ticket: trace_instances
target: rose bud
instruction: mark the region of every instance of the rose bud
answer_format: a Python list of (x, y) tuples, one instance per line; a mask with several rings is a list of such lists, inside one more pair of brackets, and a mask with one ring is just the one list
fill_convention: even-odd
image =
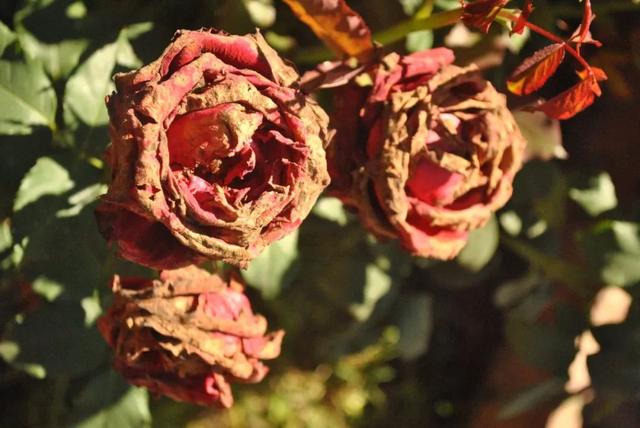
[(229, 382), (257, 383), (263, 379), (269, 369), (259, 360), (276, 358), (280, 352), (283, 331), (266, 334), (267, 322), (262, 316), (253, 314), (249, 300), (243, 292), (243, 287), (233, 276), (228, 280), (194, 267), (161, 272), (159, 280), (114, 277), (112, 287), (115, 294), (113, 305), (98, 321), (98, 330), (115, 352), (114, 366), (131, 384), (147, 387), (151, 392), (178, 400), (206, 406), (215, 405), (228, 408), (234, 403)]
[(451, 65), (454, 58), (450, 49), (438, 48), (402, 57), (395, 53), (387, 55), (369, 74), (371, 85), (363, 87), (353, 83), (343, 88), (336, 98), (336, 140), (329, 154), (333, 193), (357, 210), (366, 228), (380, 238), (396, 238), (414, 255), (446, 259), (454, 258), (465, 245), (469, 231), (482, 226), (490, 219), (492, 213), (505, 204), (512, 192), (512, 181), (521, 164), (525, 142), (506, 104), (505, 97), (497, 92), (492, 85), (480, 76), (475, 66), (463, 68)]
[(189, 31), (181, 30), (158, 60), (138, 70), (115, 76), (116, 92), (107, 98), (112, 143), (106, 157), (112, 169), (112, 182), (96, 213), (101, 232), (111, 242), (115, 242), (122, 257), (143, 265), (159, 269), (174, 269), (210, 257), (243, 267), (265, 247), (298, 227), (329, 182), (324, 149), (330, 138), (327, 115), (316, 103), (296, 89), (297, 73), (278, 56), (260, 34), (237, 36), (207, 31)]

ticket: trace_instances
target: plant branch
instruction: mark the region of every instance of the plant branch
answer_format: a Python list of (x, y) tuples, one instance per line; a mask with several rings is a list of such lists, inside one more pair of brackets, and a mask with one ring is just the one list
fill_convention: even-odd
[[(373, 39), (383, 45), (391, 44), (400, 40), (412, 32), (420, 30), (430, 30), (444, 27), (452, 25), (459, 20), (463, 12), (462, 7), (448, 11), (441, 12), (423, 18), (415, 17), (401, 22), (379, 32), (374, 33)], [(294, 60), (301, 63), (314, 63), (330, 59), (332, 55), (331, 51), (323, 45), (300, 52)]]
[[(624, 2), (616, 2), (612, 1), (604, 4), (595, 3), (593, 6), (593, 12), (599, 15), (605, 15), (626, 12), (636, 12), (640, 11), (640, 3), (634, 3), (630, 1)], [(569, 5), (563, 4), (565, 5), (550, 6), (551, 11), (554, 16), (561, 16), (575, 18), (581, 17), (583, 13), (581, 9)]]
[[(530, 30), (552, 41), (563, 45), (563, 49), (576, 59), (586, 70), (590, 70), (591, 68), (584, 58), (566, 41), (560, 37), (526, 20), (525, 24)], [(502, 18), (510, 20), (514, 22), (518, 20), (519, 16), (509, 11), (503, 10), (497, 15)]]
[(523, 241), (501, 234), (500, 241), (503, 244), (510, 250), (544, 272), (548, 278), (562, 282), (579, 295), (588, 298), (590, 294), (587, 288), (593, 284), (593, 277), (579, 267), (560, 258), (548, 254)]
[(374, 40), (384, 45), (396, 42), (407, 36), (409, 33), (420, 30), (431, 30), (452, 25), (459, 21), (463, 12), (462, 8), (453, 9), (453, 10), (437, 13), (424, 18), (413, 18), (399, 23), (379, 32), (376, 32), (373, 36)]

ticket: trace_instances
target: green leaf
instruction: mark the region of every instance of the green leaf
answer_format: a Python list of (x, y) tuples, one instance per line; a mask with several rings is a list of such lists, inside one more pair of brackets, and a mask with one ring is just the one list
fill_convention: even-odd
[(424, 50), (429, 49), (433, 46), (433, 32), (430, 30), (422, 30), (418, 31), (412, 32), (407, 35), (406, 48), (408, 52), (416, 52)]
[(65, 77), (77, 66), (79, 59), (90, 43), (84, 33), (78, 30), (82, 27), (77, 20), (71, 19), (68, 15), (68, 11), (70, 0), (61, 1), (45, 0), (21, 2), (20, 8), (14, 16), (14, 24), (19, 42), (27, 57), (42, 63), (46, 72), (55, 81)]
[(73, 19), (80, 19), (86, 17), (87, 13), (87, 8), (85, 4), (81, 1), (76, 1), (69, 4), (65, 11), (67, 17)]
[(143, 32), (148, 30), (150, 26), (144, 23), (123, 29), (115, 42), (106, 45), (94, 52), (77, 70), (69, 79), (66, 86), (64, 103), (65, 111), (65, 119), (70, 126), (75, 127), (75, 120), (70, 113), (79, 118), (86, 126), (95, 127), (107, 124), (109, 119), (104, 99), (115, 87), (112, 81), (112, 76), (116, 63), (131, 68), (143, 65), (132, 48), (127, 36), (136, 37)]
[[(320, 319), (331, 310), (340, 314), (346, 323), (360, 320), (374, 314), (383, 301), (391, 301), (385, 298), (393, 294), (394, 284), (403, 280), (411, 271), (411, 258), (394, 243), (380, 244), (363, 233), (361, 226), (355, 222), (351, 222), (345, 226), (311, 215), (300, 228), (300, 273), (296, 279), (296, 287), (291, 287), (291, 293), (295, 290), (302, 289), (305, 293), (319, 295), (324, 303), (317, 309), (325, 313), (316, 317)], [(329, 315), (329, 321), (335, 322), (335, 316)]]
[(116, 64), (116, 59), (118, 51), (118, 43), (111, 43), (98, 50), (87, 59), (70, 78), (66, 85), (64, 106), (65, 110), (69, 109), (86, 124), (90, 126), (96, 126), (108, 124), (108, 115), (104, 101), (104, 97), (115, 88), (111, 79), (112, 72)]
[(568, 188), (567, 178), (554, 162), (544, 162), (540, 160), (531, 160), (525, 164), (514, 180), (514, 192), (508, 207), (514, 210), (522, 220), (523, 230), (527, 231), (542, 220), (551, 228), (563, 228), (566, 217), (566, 203)]
[(401, 357), (405, 360), (413, 360), (421, 356), (428, 350), (430, 338), (433, 331), (433, 298), (427, 294), (421, 293), (410, 293), (412, 294), (402, 296), (399, 300), (399, 315), (398, 326), (400, 334), (398, 345), (398, 350)]
[(359, 321), (363, 321), (369, 318), (379, 300), (388, 293), (391, 288), (392, 283), (392, 279), (387, 272), (375, 264), (368, 264), (365, 269), (365, 281), (362, 301), (350, 305), (349, 309), (352, 315)]
[(480, 271), (492, 258), (498, 248), (499, 240), (499, 231), (498, 224), (494, 217), (491, 217), (490, 221), (483, 227), (470, 232), (468, 242), (464, 248), (456, 258), (457, 263), (466, 269), (475, 272)]
[(293, 37), (271, 31), (267, 31), (265, 34), (265, 38), (270, 46), (271, 46), (279, 52), (283, 53), (288, 51), (292, 49), (297, 43), (295, 38)]
[(15, 199), (13, 208), (16, 213), (29, 204), (36, 201), (41, 197), (45, 195), (59, 195), (64, 193), (73, 188), (74, 184), (69, 175), (68, 171), (54, 160), (48, 157), (44, 157), (37, 160), (36, 164), (31, 168), (22, 181)]
[(0, 60), (0, 133), (7, 134), (29, 134), (33, 126), (45, 126), (55, 130), (55, 113), (57, 103), (55, 93), (40, 63), (34, 62), (15, 62)]
[(586, 253), (589, 265), (599, 273), (601, 278), (607, 285), (623, 286), (630, 286), (640, 281), (640, 226), (635, 223), (616, 221), (605, 221), (580, 236), (580, 240)]
[(342, 226), (346, 225), (348, 222), (348, 215), (342, 203), (338, 198), (332, 197), (321, 197), (313, 207), (313, 214), (324, 219), (334, 222)]
[(0, 224), (0, 254), (10, 249), (13, 244), (13, 236), (12, 236), (10, 220), (5, 218)]
[(16, 38), (15, 34), (3, 23), (0, 20), (0, 57), (7, 46), (9, 46)]
[(32, 286), (33, 290), (38, 294), (44, 297), (48, 301), (53, 301), (63, 292), (64, 288), (61, 284), (44, 276), (40, 276), (33, 281)]
[(243, 3), (253, 23), (262, 28), (269, 27), (275, 22), (276, 16), (276, 10), (272, 0), (242, 0)]
[(77, 428), (142, 428), (151, 426), (151, 415), (149, 409), (148, 393), (144, 388), (129, 387), (115, 371), (110, 370), (93, 378), (74, 400), (75, 420), (80, 415), (86, 415), (79, 423), (71, 425)]
[(89, 39), (72, 39), (64, 40), (58, 43), (45, 43), (40, 41), (22, 27), (18, 27), (18, 38), (21, 46), (27, 54), (29, 58), (39, 61), (43, 64), (44, 68), (54, 81), (58, 80), (67, 76), (77, 65), (82, 55), (89, 45)]
[[(510, 314), (507, 319), (505, 330), (506, 339), (511, 348), (527, 363), (551, 372), (560, 377), (565, 377), (567, 368), (574, 358), (576, 351), (574, 341), (576, 336), (586, 327), (582, 313), (577, 310), (560, 305), (553, 307), (555, 318), (555, 323), (537, 321), (536, 313), (529, 314), (531, 299), (523, 301), (522, 305)], [(550, 309), (547, 302), (546, 309)]]
[(98, 318), (102, 313), (102, 308), (100, 302), (99, 296), (96, 289), (92, 296), (86, 297), (81, 300), (81, 305), (85, 313), (85, 324), (87, 327), (91, 326), (96, 322)]
[(60, 218), (69, 217), (77, 215), (87, 206), (97, 200), (102, 195), (106, 193), (108, 186), (102, 183), (95, 183), (73, 194), (68, 198), (68, 202), (72, 207), (57, 211), (56, 215)]
[(410, 16), (414, 14), (422, 4), (423, 4), (424, 0), (398, 0), (402, 6), (403, 9), (405, 13), (406, 14)]
[(19, 347), (16, 343), (9, 341), (2, 341), (0, 344), (0, 356), (5, 362), (9, 363), (13, 362), (19, 353)]
[(296, 230), (280, 240), (273, 243), (268, 247), (257, 257), (250, 263), (248, 268), (242, 272), (242, 275), (249, 285), (259, 289), (265, 298), (272, 298), (278, 295), (291, 281), (294, 277), (298, 267), (297, 263), (298, 253), (297, 245), (298, 241), (298, 231)]
[(19, 352), (12, 363), (17, 366), (24, 365), (38, 365), (43, 367), (47, 375), (63, 375), (76, 376), (88, 372), (105, 363), (106, 357), (106, 346), (95, 329), (89, 329), (85, 327), (85, 314), (78, 302), (58, 301), (46, 304), (26, 316), (24, 322), (15, 325), (9, 338), (19, 346)]
[[(511, 34), (507, 31), (504, 32), (502, 36), (507, 48), (508, 48), (511, 53), (516, 55), (519, 54), (530, 38), (531, 32), (527, 26), (523, 30), (522, 34), (516, 34), (518, 33)], [(532, 113), (535, 115), (538, 113)]]
[(616, 207), (618, 203), (614, 185), (608, 173), (603, 172), (598, 175), (590, 179), (588, 183), (588, 187), (584, 189), (575, 188), (569, 189), (569, 197), (577, 203), (591, 216), (595, 217)]
[(519, 235), (523, 227), (522, 220), (517, 213), (513, 210), (509, 210), (504, 212), (500, 214), (499, 219), (500, 224), (505, 231), (511, 236), (515, 236)]

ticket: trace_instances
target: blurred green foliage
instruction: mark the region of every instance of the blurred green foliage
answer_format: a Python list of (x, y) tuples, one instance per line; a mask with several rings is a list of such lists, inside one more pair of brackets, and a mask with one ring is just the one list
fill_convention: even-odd
[[(566, 395), (563, 386), (576, 351), (575, 337), (590, 328), (602, 350), (589, 358), (588, 365), (597, 399), (584, 412), (589, 427), (626, 426), (640, 406), (640, 322), (636, 300), (623, 324), (590, 327), (589, 311), (599, 290), (606, 285), (622, 286), (635, 297), (640, 279), (640, 221), (638, 201), (639, 178), (617, 173), (616, 167), (640, 162), (640, 153), (626, 150), (637, 133), (605, 144), (611, 154), (608, 164), (585, 134), (607, 137), (607, 130), (631, 125), (599, 117), (622, 102), (638, 116), (638, 82), (625, 82), (632, 98), (620, 101), (608, 95), (561, 133), (559, 124), (517, 113), (530, 144), (529, 161), (516, 179), (513, 199), (488, 225), (472, 234), (468, 245), (455, 261), (412, 260), (394, 242), (375, 242), (335, 198), (322, 198), (299, 231), (269, 248), (243, 274), (258, 311), (267, 315), (272, 326), (288, 330), (282, 355), (263, 384), (237, 387), (235, 408), (223, 413), (150, 397), (145, 390), (128, 386), (110, 367), (109, 351), (95, 329), (95, 321), (110, 299), (107, 285), (112, 274), (150, 276), (155, 273), (116, 258), (98, 234), (93, 215), (96, 200), (105, 192), (108, 174), (101, 156), (109, 141), (104, 96), (113, 90), (112, 75), (155, 59), (177, 28), (217, 27), (234, 34), (260, 27), (274, 47), (293, 59), (319, 43), (279, 0), (114, 1), (110, 0), (2, 0), (0, 10), (0, 309), (0, 425), (10, 427), (220, 427), (472, 426), (481, 403), (495, 396), (487, 386), (502, 366), (494, 364), (502, 349), (542, 377), (528, 384), (516, 383), (520, 392), (499, 396), (500, 418), (513, 418)], [(412, 52), (449, 42), (456, 46), (459, 62), (481, 61), (498, 53), (500, 60), (487, 73), (499, 86), (520, 56), (538, 47), (535, 39), (506, 43), (508, 30), (496, 26), (489, 35), (418, 30), (392, 48)], [(459, 1), (387, 0), (354, 0), (349, 3), (378, 31), (409, 17), (457, 7)], [(597, 30), (610, 35), (603, 50), (639, 52), (638, 8), (631, 1), (620, 1), (631, 13), (623, 17), (608, 3), (596, 4)], [(580, 5), (572, 1), (551, 2), (538, 0), (534, 21), (553, 29), (557, 19), (579, 21)], [(638, 64), (612, 64), (637, 76)], [(617, 195), (618, 182), (625, 191)]]

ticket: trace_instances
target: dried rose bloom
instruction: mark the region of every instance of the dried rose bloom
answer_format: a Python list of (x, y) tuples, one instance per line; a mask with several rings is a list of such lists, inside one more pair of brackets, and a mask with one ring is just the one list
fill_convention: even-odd
[(262, 316), (254, 314), (241, 284), (233, 278), (226, 280), (194, 266), (177, 270), (161, 272), (159, 280), (114, 277), (112, 286), (115, 296), (114, 304), (98, 321), (99, 331), (115, 352), (114, 367), (132, 384), (146, 387), (152, 392), (178, 400), (207, 406), (216, 405), (227, 408), (234, 404), (229, 382), (255, 383), (262, 380), (269, 370), (260, 360), (276, 358), (280, 352), (283, 330), (266, 334), (267, 322)]
[(469, 231), (485, 224), (493, 212), (505, 204), (512, 192), (512, 181), (521, 164), (525, 142), (505, 102), (505, 97), (497, 92), (492, 85), (480, 77), (475, 66), (463, 68), (451, 65), (453, 54), (449, 49), (439, 48), (402, 57), (394, 53), (387, 55), (370, 74), (373, 84), (368, 86), (349, 85), (336, 96), (336, 142), (330, 151), (329, 158), (333, 192), (358, 211), (366, 227), (378, 237), (399, 239), (410, 252), (416, 255), (446, 259), (454, 257), (465, 245)]
[(298, 227), (329, 180), (323, 146), (329, 142), (328, 118), (321, 108), (294, 87), (298, 74), (271, 49), (260, 34), (236, 36), (208, 31), (183, 31), (179, 32), (158, 60), (136, 71), (115, 76), (116, 92), (107, 99), (112, 143), (107, 157), (113, 171), (112, 183), (97, 212), (100, 230), (109, 241), (115, 242), (122, 256), (137, 263), (160, 269), (174, 269), (207, 258), (220, 259), (242, 267), (265, 247)]

